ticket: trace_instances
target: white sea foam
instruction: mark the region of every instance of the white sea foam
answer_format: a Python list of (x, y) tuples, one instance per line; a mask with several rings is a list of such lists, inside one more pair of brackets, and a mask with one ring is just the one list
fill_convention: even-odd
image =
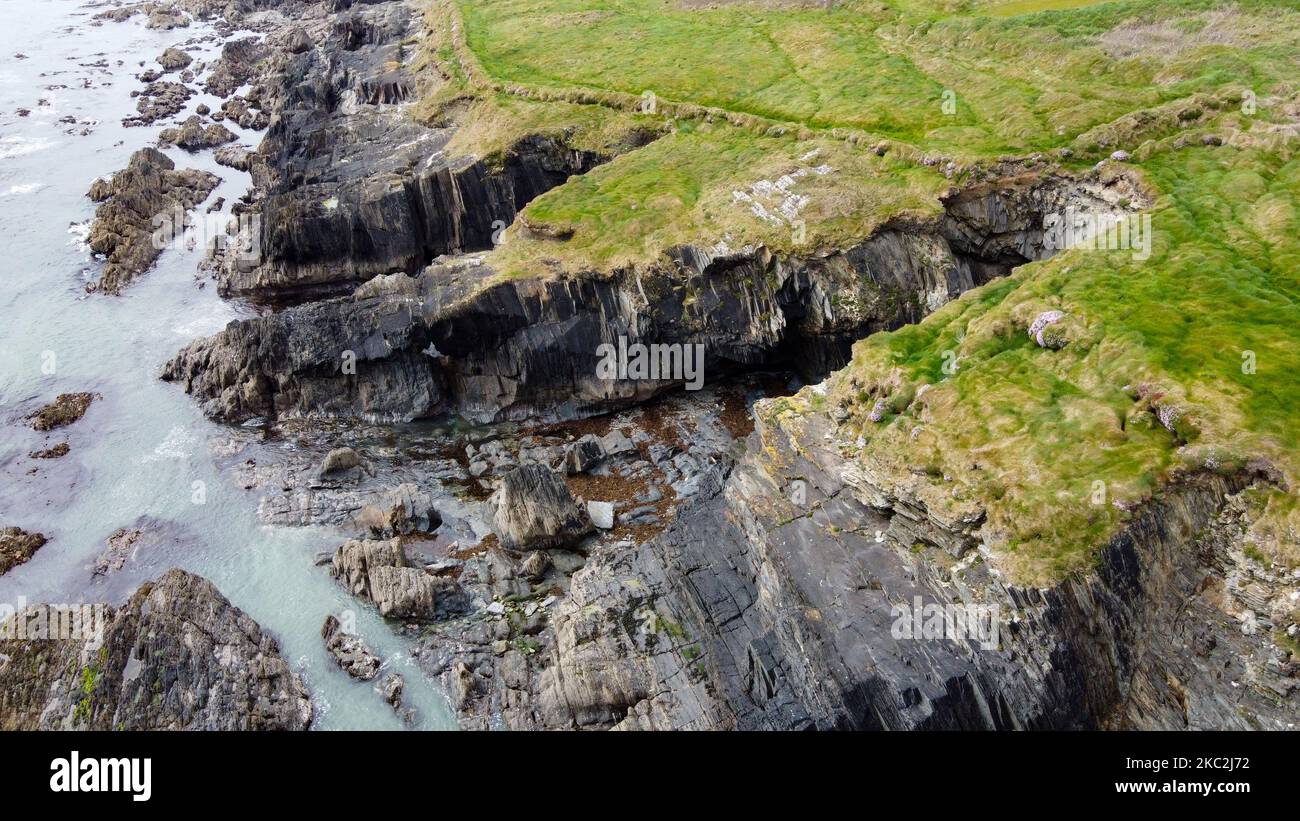
[(153, 453), (142, 458), (142, 463), (147, 463), (171, 459), (179, 460), (188, 458), (192, 453), (197, 437), (183, 426), (177, 425), (172, 428), (165, 439), (154, 449)]
[(0, 197), (17, 196), (33, 193), (45, 187), (45, 183), (34, 183), (18, 184), (10, 186), (7, 190), (0, 192)]
[(37, 138), (31, 139), (19, 136), (0, 137), (0, 160), (12, 158), (42, 151), (54, 145), (52, 140), (45, 138)]

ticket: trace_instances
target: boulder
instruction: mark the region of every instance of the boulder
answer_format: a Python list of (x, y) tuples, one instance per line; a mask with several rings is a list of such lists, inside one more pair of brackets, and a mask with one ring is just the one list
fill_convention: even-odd
[(599, 439), (600, 445), (603, 451), (606, 456), (612, 456), (635, 451), (635, 446), (631, 439), (620, 430), (614, 429)]
[(337, 548), (333, 558), (331, 572), (353, 595), (376, 604), (381, 616), (420, 621), (429, 621), (466, 611), (469, 599), (455, 579), (431, 575), (423, 570), (407, 566), (399, 538), (384, 541), (372, 540), (350, 540)]
[(542, 465), (526, 465), (515, 468), (504, 475), (489, 501), (493, 514), (494, 529), (502, 546), (518, 551), (568, 546), (594, 531), (588, 512), (578, 505), (567, 486), (557, 473)]
[(285, 48), (292, 54), (301, 54), (313, 49), (313, 44), (311, 39), (301, 27), (295, 26), (289, 30), (285, 36)]
[(608, 530), (614, 528), (614, 506), (612, 502), (598, 501), (588, 501), (586, 505), (588, 513), (595, 527), (604, 530)]
[(542, 551), (535, 551), (526, 556), (520, 567), (520, 573), (531, 581), (536, 581), (541, 579), (552, 564), (550, 557)]
[(223, 103), (221, 110), (224, 116), (237, 124), (242, 128), (254, 130), (263, 130), (269, 125), (269, 115), (253, 106), (248, 99), (240, 96), (235, 96)]
[(146, 25), (149, 29), (166, 30), (188, 27), (191, 21), (185, 14), (175, 7), (155, 7), (149, 13)]
[(402, 702), (402, 697), (404, 690), (404, 680), (402, 676), (393, 672), (385, 678), (382, 684), (381, 693), (384, 700), (395, 709), (399, 709)]
[(227, 145), (216, 149), (213, 156), (216, 162), (221, 165), (243, 171), (251, 170), (254, 152), (245, 147), (236, 145)]
[(44, 406), (31, 416), (32, 426), (36, 431), (47, 431), (69, 425), (82, 418), (95, 398), (95, 394), (84, 392), (80, 393), (61, 394), (52, 402)]
[(0, 575), (6, 573), (14, 567), (26, 563), (48, 541), (42, 533), (30, 533), (18, 527), (11, 526), (0, 528)]
[(170, 47), (164, 51), (162, 55), (157, 58), (157, 62), (161, 65), (164, 71), (177, 71), (187, 68), (193, 61), (192, 56), (185, 52), (175, 47)]
[(367, 505), (356, 516), (356, 524), (375, 538), (385, 538), (422, 533), (431, 533), (441, 525), (441, 516), (434, 507), (432, 496), (412, 483), (403, 483), (384, 494), (375, 504)]
[(320, 470), (322, 475), (345, 471), (362, 465), (362, 460), (360, 456), (352, 447), (341, 447), (329, 451), (322, 463)]
[(403, 619), (432, 620), (436, 617), (436, 578), (419, 569), (406, 567), (381, 566), (370, 569), (370, 588), (373, 600), (382, 616)]
[(370, 573), (373, 568), (385, 566), (401, 566), (405, 564), (402, 549), (398, 539), (383, 540), (349, 540), (335, 550), (332, 562), (331, 574), (338, 579), (351, 594), (363, 599), (373, 601), (370, 586)]
[(565, 462), (568, 474), (577, 474), (584, 473), (600, 464), (605, 459), (606, 454), (598, 438), (593, 434), (587, 434), (574, 443), (567, 452)]
[(360, 637), (344, 631), (338, 619), (332, 614), (326, 618), (322, 628), (322, 635), (327, 650), (339, 666), (352, 677), (367, 681), (374, 679), (378, 674), (381, 662)]

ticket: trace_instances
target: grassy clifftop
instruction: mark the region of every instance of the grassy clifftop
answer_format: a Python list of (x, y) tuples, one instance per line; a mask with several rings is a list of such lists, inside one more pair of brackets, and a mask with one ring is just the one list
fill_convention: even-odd
[[(1130, 253), (1071, 250), (966, 295), (917, 325), (859, 342), (851, 365), (830, 381), (828, 402), (850, 411), (845, 427), (862, 437), (855, 456), (880, 474), (910, 483), (931, 508), (953, 515), (978, 508), (988, 512), (983, 538), (1022, 580), (1045, 581), (1088, 566), (1094, 550), (1161, 486), (1186, 472), (1238, 470), (1252, 461), (1279, 470), (1293, 489), (1300, 474), (1300, 350), (1295, 343), (1300, 322), (1300, 241), (1300, 162), (1290, 153), (1222, 146), (1157, 154), (1144, 167), (1163, 195), (1151, 213), (1155, 242), (1149, 259), (1137, 260)], [(1261, 554), (1293, 565), (1298, 559), (1293, 494), (1277, 492), (1258, 495), (1255, 542)], [(1042, 344), (1030, 330), (1051, 313)]]
[[(424, 114), (480, 124), (464, 148), (505, 151), (520, 134), (557, 131), (593, 146), (613, 146), (635, 132), (657, 137), (535, 200), (489, 261), (507, 275), (596, 272), (656, 263), (676, 243), (798, 250), (845, 246), (894, 216), (937, 214), (939, 196), (1003, 158), (1018, 158), (1080, 171), (1122, 149), (1156, 194), (1149, 256), (1129, 250), (1071, 250), (966, 295), (916, 326), (864, 340), (824, 396), (812, 390), (767, 408), (777, 422), (831, 405), (847, 412), (857, 460), (908, 485), (936, 510), (987, 512), (986, 541), (1017, 579), (1042, 583), (1088, 566), (1098, 546), (1148, 497), (1181, 472), (1269, 464), (1292, 489), (1300, 479), (1300, 202), (1300, 95), (1300, 2), (1168, 0), (1090, 3), (1085, 0), (810, 2), (799, 0), (441, 0), (430, 9), (430, 65), (438, 77)], [(1253, 538), (1261, 556), (1291, 564), (1300, 561), (1293, 491), (1257, 493)], [(1049, 316), (1042, 342), (1029, 330)]]

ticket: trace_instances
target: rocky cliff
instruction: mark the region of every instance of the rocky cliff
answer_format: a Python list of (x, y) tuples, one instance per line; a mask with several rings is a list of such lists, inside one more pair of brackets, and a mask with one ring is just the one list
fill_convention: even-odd
[(155, 582), (146, 583), (122, 607), (32, 605), (0, 625), (0, 726), (7, 730), (58, 729), (127, 730), (304, 730), (311, 724), (313, 709), (306, 687), (284, 659), (274, 638), (264, 633), (253, 619), (229, 603), (209, 581), (180, 570), (170, 570)]
[[(804, 401), (796, 420), (760, 404), (754, 432), (729, 430), (737, 440), (665, 443), (651, 418), (636, 441), (526, 436), (510, 454), (496, 432), (472, 434), (437, 464), (438, 481), (455, 478), (508, 499), (517, 462), (545, 496), (512, 507), (529, 513), (526, 529), (503, 514), (494, 534), (466, 524), (479, 500), (460, 498), (441, 526), (466, 542), (435, 539), (439, 555), (417, 567), (415, 540), (346, 541), (332, 560), (335, 574), (360, 598), (423, 624), (416, 652), (426, 674), (442, 681), (467, 728), (972, 729), (1132, 727), (1284, 727), (1295, 721), (1296, 664), (1259, 628), (1260, 618), (1281, 624), (1297, 578), (1264, 571), (1245, 556), (1239, 519), (1244, 494), (1277, 478), (1259, 467), (1181, 475), (1145, 504), (1097, 554), (1093, 569), (1040, 589), (1011, 585), (979, 538), (980, 510), (945, 518), (908, 490), (907, 477), (886, 476), (849, 458), (855, 444), (832, 410)], [(1053, 252), (1042, 231), (1048, 213), (1113, 214), (1151, 204), (1127, 175), (1015, 169), (950, 192), (935, 219), (895, 219), (846, 247), (799, 255), (698, 244), (675, 247), (652, 264), (566, 277), (503, 278), (477, 255), (532, 197), (608, 158), (555, 140), (525, 139), (504, 162), (445, 156), (450, 131), (411, 122), (399, 110), (414, 88), (401, 67), (400, 44), (414, 24), (404, 4), (380, 2), (306, 24), (316, 48), (286, 33), (230, 57), (252, 66), (258, 103), (273, 114), (267, 138), (251, 162), (261, 259), (219, 261), (222, 291), (281, 307), (187, 346), (163, 370), (216, 419), (229, 422), (346, 419), (384, 423), (453, 414), (477, 423), (581, 419), (623, 410), (683, 386), (683, 374), (618, 380), (599, 376), (600, 345), (670, 343), (703, 345), (707, 380), (764, 367), (789, 368), (817, 381), (844, 365), (854, 339), (916, 321), (964, 292)], [(592, 533), (576, 501), (560, 490), (560, 469), (590, 503), (618, 495), (618, 531)], [(362, 478), (369, 499), (387, 482), (426, 480), (435, 466), (397, 456)], [(995, 614), (984, 630), (962, 638), (919, 639), (923, 617), (935, 607), (941, 621)], [(346, 522), (350, 514), (290, 501), (288, 480), (269, 508), (290, 520)], [(362, 497), (318, 482), (322, 490), (357, 508)]]
[[(501, 279), (472, 257), (430, 266), (415, 277), (396, 275), (375, 279), (345, 298), (317, 302), (239, 323), (180, 352), (164, 369), (163, 378), (181, 382), (211, 417), (227, 421), (304, 416), (407, 420), (453, 412), (478, 422), (532, 418), (574, 418), (607, 412), (683, 384), (683, 376), (638, 380), (600, 379), (597, 368), (601, 344), (703, 344), (706, 372), (714, 375), (783, 360), (815, 379), (844, 364), (854, 339), (916, 320), (965, 291), (1024, 262), (1049, 255), (1042, 238), (1043, 215), (1067, 209), (1110, 212), (1134, 190), (1123, 177), (1106, 183), (1051, 175), (964, 190), (948, 199), (946, 216), (927, 224), (891, 224), (852, 248), (814, 257), (777, 256), (763, 249), (720, 254), (702, 247), (677, 247), (658, 268), (566, 279)], [(282, 230), (293, 232), (300, 223), (290, 220)]]
[[(1227, 554), (1208, 548), (1197, 536), (1214, 521), (1230, 496), (1254, 477), (1199, 476), (1173, 488), (1102, 549), (1098, 571), (1045, 590), (1008, 585), (977, 550), (955, 560), (940, 545), (945, 537), (913, 522), (897, 528), (898, 509), (878, 507), (869, 494), (846, 481), (845, 466), (824, 443), (834, 423), (811, 417), (798, 441), (762, 426), (720, 493), (699, 503), (655, 542), (592, 562), (575, 577), (571, 593), (555, 614), (552, 653), (529, 683), (538, 696), (531, 709), (508, 714), (523, 726), (602, 726), (633, 729), (720, 728), (987, 729), (1137, 727), (1284, 727), (1296, 708), (1279, 709), (1271, 694), (1292, 690), (1291, 670), (1278, 671), (1269, 644), (1244, 638), (1240, 626), (1199, 596), (1222, 578)], [(926, 605), (956, 603), (997, 608), (1004, 622), (996, 641), (930, 641), (892, 635), (898, 605), (910, 609), (918, 596)], [(1266, 680), (1239, 693), (1224, 694), (1223, 671)], [(796, 482), (806, 495), (790, 500)]]

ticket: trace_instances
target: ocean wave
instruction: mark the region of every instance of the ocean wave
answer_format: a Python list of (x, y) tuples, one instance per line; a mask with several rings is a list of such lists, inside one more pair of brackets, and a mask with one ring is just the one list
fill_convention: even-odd
[(7, 190), (0, 191), (0, 197), (15, 196), (23, 195), (33, 193), (46, 186), (44, 183), (27, 183), (25, 184), (18, 184), (10, 186)]
[(53, 146), (55, 141), (45, 138), (27, 138), (19, 136), (0, 137), (0, 160), (9, 159), (45, 150)]

